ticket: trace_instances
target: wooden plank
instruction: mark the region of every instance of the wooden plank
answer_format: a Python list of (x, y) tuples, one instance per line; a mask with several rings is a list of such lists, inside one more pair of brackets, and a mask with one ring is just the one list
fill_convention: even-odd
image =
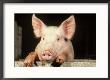
[[(66, 62), (61, 65), (61, 67), (96, 67), (96, 60), (91, 60), (79, 59), (75, 59), (75, 61), (73, 62)], [(42, 63), (37, 61), (36, 64), (37, 62), (38, 66), (34, 65), (32, 66), (35, 67), (52, 67), (51, 64), (52, 63), (47, 63), (44, 65), (40, 64)], [(18, 60), (20, 61), (15, 61), (15, 67), (24, 67), (23, 62), (23, 60)]]

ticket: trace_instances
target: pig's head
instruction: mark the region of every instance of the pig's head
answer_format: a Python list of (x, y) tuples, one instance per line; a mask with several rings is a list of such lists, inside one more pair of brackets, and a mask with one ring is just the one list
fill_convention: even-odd
[(39, 55), (37, 56), (41, 57), (39, 58), (44, 60), (53, 61), (57, 56), (57, 54), (61, 53), (68, 44), (68, 41), (69, 43), (71, 39), (74, 34), (75, 30), (75, 19), (73, 15), (69, 17), (69, 18), (62, 22), (60, 26), (59, 27), (55, 26), (48, 26), (48, 27), (42, 22), (44, 21), (42, 21), (34, 15), (32, 17), (32, 24), (35, 36), (38, 38), (42, 38), (41, 39), (38, 45), (37, 44), (37, 48)]

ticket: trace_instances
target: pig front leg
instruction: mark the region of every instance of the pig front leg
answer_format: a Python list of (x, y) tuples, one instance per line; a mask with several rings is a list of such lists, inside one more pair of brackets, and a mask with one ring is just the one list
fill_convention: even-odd
[(27, 67), (33, 67), (31, 66), (35, 63), (36, 59), (38, 59), (37, 53), (33, 52), (30, 52), (28, 56), (25, 58), (24, 62), (24, 66)]
[(60, 66), (65, 62), (67, 58), (66, 53), (62, 53), (58, 55), (56, 59), (55, 59), (51, 65), (55, 67), (59, 67)]
[(63, 54), (58, 55), (56, 59), (56, 62), (62, 64), (65, 62), (66, 58), (66, 54), (65, 53), (61, 53)]

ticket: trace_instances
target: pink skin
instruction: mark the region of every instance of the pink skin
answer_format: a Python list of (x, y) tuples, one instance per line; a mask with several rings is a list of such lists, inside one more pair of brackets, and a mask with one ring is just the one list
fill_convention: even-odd
[[(36, 46), (34, 54), (36, 54), (38, 57), (40, 61), (52, 61), (56, 60), (56, 62), (62, 63), (66, 61), (73, 61), (74, 59), (74, 52), (73, 47), (71, 42), (71, 38), (73, 37), (75, 30), (75, 19), (73, 15), (69, 17), (69, 18), (62, 22), (60, 26), (58, 27), (54, 26), (50, 26), (48, 27), (42, 22), (44, 21), (42, 21), (34, 15), (32, 17), (32, 24), (35, 36), (38, 38), (41, 37), (41, 39), (37, 46)], [(26, 64), (31, 64), (29, 63), (34, 61), (33, 60), (35, 59), (30, 59), (30, 57), (28, 58), (26, 58), (24, 62)], [(27, 61), (31, 61), (29, 62)]]
[(45, 60), (50, 60), (52, 58), (52, 54), (53, 53), (49, 52), (49, 50), (44, 50), (46, 51), (42, 54), (42, 58)]

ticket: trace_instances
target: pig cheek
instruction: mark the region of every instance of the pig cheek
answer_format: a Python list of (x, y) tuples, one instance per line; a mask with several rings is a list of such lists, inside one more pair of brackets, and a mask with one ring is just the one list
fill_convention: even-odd
[(62, 49), (64, 46), (64, 44), (62, 40), (56, 43), (56, 52), (59, 53)]
[(39, 53), (40, 53), (41, 55), (44, 50), (44, 48), (45, 46), (43, 41), (39, 41), (41, 42), (38, 44)]
[(67, 46), (65, 42), (66, 41), (61, 40), (63, 41), (60, 41), (58, 44), (57, 42), (58, 46), (57, 44), (56, 49), (57, 54), (56, 57), (63, 52), (66, 46)]

